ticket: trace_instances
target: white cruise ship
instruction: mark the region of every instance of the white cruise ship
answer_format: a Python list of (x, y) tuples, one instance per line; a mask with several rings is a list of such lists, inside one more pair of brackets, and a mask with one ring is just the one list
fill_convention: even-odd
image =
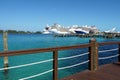
[(58, 24), (53, 24), (55, 25), (49, 26), (47, 25), (45, 29), (43, 30), (43, 34), (82, 34), (95, 33), (99, 32), (100, 31), (96, 28), (98, 27), (92, 26), (86, 26), (88, 25), (82, 26), (74, 25), (70, 27), (65, 27)]

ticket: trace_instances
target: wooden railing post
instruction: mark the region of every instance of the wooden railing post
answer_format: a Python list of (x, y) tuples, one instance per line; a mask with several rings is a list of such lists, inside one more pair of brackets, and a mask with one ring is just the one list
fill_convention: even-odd
[(119, 53), (118, 58), (118, 62), (120, 62), (120, 44), (118, 44), (118, 50), (119, 48), (118, 55)]
[(54, 51), (53, 52), (53, 80), (58, 80), (58, 51), (56, 50)]
[(90, 41), (90, 45), (91, 45), (89, 48), (89, 61), (90, 59), (89, 64), (89, 70), (94, 71), (98, 69), (98, 42), (97, 44), (96, 39), (92, 38)]
[[(8, 41), (7, 37), (8, 37), (7, 31), (4, 31), (3, 34), (4, 48), (4, 51), (8, 51)], [(8, 56), (5, 56), (4, 59), (4, 68), (7, 68), (4, 70), (7, 70), (8, 64)]]

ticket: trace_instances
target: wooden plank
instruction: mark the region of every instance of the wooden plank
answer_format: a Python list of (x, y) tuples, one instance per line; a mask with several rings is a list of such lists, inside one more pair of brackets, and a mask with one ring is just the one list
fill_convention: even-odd
[(120, 80), (120, 73), (119, 75), (120, 67), (120, 63), (116, 63), (118, 64), (108, 64), (98, 67), (100, 68), (96, 71), (91, 71), (87, 70), (73, 75), (71, 76), (66, 77), (60, 80)]

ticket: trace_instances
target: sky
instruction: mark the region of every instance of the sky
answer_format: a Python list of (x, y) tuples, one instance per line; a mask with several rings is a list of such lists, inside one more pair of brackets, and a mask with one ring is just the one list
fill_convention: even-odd
[(43, 31), (47, 24), (50, 25), (54, 25), (52, 24), (57, 23), (63, 26), (67, 26), (78, 25), (82, 26), (83, 25), (87, 25), (91, 26), (94, 25), (101, 31), (103, 31), (111, 29), (115, 27), (116, 27), (117, 31), (120, 31), (120, 0), (0, 0), (0, 29), (7, 30), (15, 30), (34, 31)]

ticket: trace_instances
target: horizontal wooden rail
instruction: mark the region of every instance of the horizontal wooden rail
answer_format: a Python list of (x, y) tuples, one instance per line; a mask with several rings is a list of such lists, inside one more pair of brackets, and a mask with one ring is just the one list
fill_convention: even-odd
[[(60, 47), (46, 48), (42, 48), (34, 49), (20, 50), (8, 51), (0, 52), (0, 57), (7, 56), (21, 55), (26, 54), (34, 54), (40, 52), (51, 52), (56, 50), (60, 51), (61, 50), (66, 50), (78, 48), (86, 48), (92, 46), (92, 44), (90, 43), (86, 44), (84, 44), (72, 46), (64, 46)], [(101, 42), (103, 43), (98, 43), (98, 46), (107, 45), (116, 44), (120, 44), (120, 42)]]
[(97, 44), (100, 46), (107, 45), (117, 44), (120, 44), (120, 42), (102, 42)]
[(58, 50), (58, 51), (62, 50), (66, 50), (78, 48), (85, 48), (90, 47), (90, 44), (80, 44), (82, 45), (70, 46), (57, 47), (49, 48), (44, 48), (34, 49), (22, 50), (10, 51), (0, 52), (0, 56), (2, 57), (3, 56), (13, 56), (17, 55), (30, 54), (35, 54), (39, 52), (50, 52)]

